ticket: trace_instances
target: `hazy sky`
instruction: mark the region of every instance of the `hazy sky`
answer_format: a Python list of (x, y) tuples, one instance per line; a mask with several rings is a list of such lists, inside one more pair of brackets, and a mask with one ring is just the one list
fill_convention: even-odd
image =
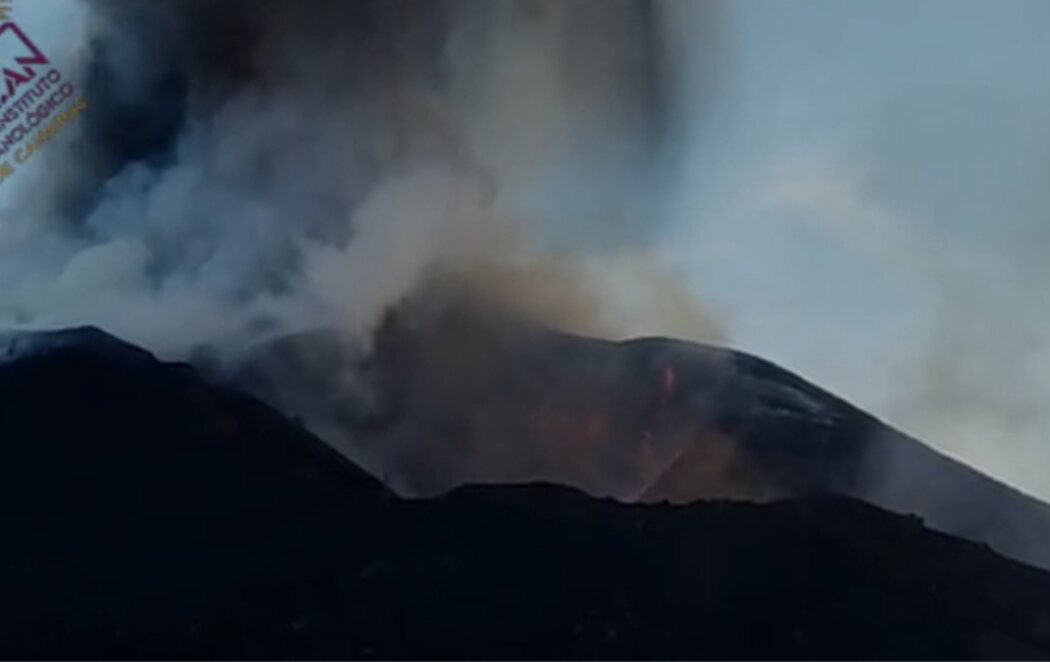
[[(694, 117), (686, 142), (687, 170), (667, 244), (698, 290), (728, 313), (736, 345), (770, 357), (948, 450), (1049, 498), (1050, 445), (1044, 441), (1050, 398), (1050, 265), (1050, 189), (1046, 182), (1050, 160), (1050, 3), (1040, 1), (888, 0), (866, 1), (719, 2), (719, 63), (692, 95)], [(685, 1), (671, 4), (684, 25), (698, 5)]]
[[(698, 295), (725, 316), (736, 346), (770, 358), (955, 454), (1044, 497), (1050, 497), (1050, 445), (1043, 441), (1050, 419), (1050, 271), (1050, 189), (1045, 181), (1050, 161), (1050, 3), (1043, 0), (796, 0), (760, 0), (707, 3), (671, 0), (664, 4), (675, 41), (672, 49), (682, 121), (677, 138), (683, 160), (668, 223), (660, 224), (660, 248), (679, 266)], [(80, 44), (83, 16), (75, 0), (14, 0), (16, 16), (29, 34), (61, 65)], [(0, 189), (0, 205), (37, 173), (20, 172)]]

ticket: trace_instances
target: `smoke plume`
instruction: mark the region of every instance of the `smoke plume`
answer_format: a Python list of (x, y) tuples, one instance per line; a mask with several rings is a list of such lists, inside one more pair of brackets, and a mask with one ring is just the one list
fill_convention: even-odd
[(6, 288), (0, 296), (0, 324), (45, 327), (92, 322), (167, 355), (180, 356), (201, 345), (230, 346), (320, 326), (337, 326), (351, 342), (366, 342), (385, 312), (427, 281), (452, 273), (445, 281), (546, 324), (583, 332), (625, 337), (645, 330), (716, 340), (723, 331), (647, 247), (660, 222), (660, 186), (668, 112), (657, 14), (650, 3), (633, 0), (407, 2), (402, 0), (280, 2), (276, 0), (165, 0), (90, 0), (90, 42), (85, 46), (81, 88), (91, 105), (67, 151), (52, 155), (47, 183), (19, 202), (21, 230), (0, 238)]

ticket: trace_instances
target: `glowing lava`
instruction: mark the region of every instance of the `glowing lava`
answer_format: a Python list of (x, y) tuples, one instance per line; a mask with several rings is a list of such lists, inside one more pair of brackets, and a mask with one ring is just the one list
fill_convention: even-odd
[(661, 407), (665, 406), (673, 395), (677, 381), (677, 375), (672, 365), (665, 365), (661, 373), (660, 388), (660, 403)]

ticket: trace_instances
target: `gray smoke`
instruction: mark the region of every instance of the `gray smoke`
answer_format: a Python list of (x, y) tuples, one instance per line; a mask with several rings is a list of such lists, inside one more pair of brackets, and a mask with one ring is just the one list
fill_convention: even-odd
[(91, 31), (81, 78), (82, 93), (92, 103), (68, 152), (52, 158), (47, 186), (20, 202), (26, 230), (0, 239), (6, 289), (0, 296), (0, 324), (31, 327), (94, 323), (169, 356), (184, 355), (197, 346), (229, 347), (319, 326), (338, 326), (351, 341), (365, 342), (385, 312), (438, 273), (451, 273), (515, 311), (570, 330), (620, 337), (647, 330), (717, 340), (722, 330), (648, 248), (659, 223), (662, 181), (670, 162), (663, 148), (672, 114), (663, 75), (660, 16), (651, 3), (632, 0), (410, 2), (406, 0), (317, 0), (294, 4), (275, 0), (171, 1), (91, 0)]

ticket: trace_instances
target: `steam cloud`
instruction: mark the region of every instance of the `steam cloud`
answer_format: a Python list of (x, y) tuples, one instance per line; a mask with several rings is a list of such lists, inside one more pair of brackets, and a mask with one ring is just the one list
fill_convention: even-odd
[(48, 182), (18, 204), (22, 223), (0, 238), (1, 277), (13, 285), (0, 294), (0, 323), (10, 326), (54, 326), (92, 322), (167, 355), (180, 356), (201, 345), (222, 347), (319, 326), (337, 326), (352, 341), (365, 342), (385, 311), (437, 274), (453, 274), (463, 288), (544, 323), (582, 332), (623, 337), (644, 331), (718, 340), (723, 330), (647, 248), (648, 239), (659, 226), (659, 185), (666, 106), (662, 85), (658, 17), (648, 3), (626, 0), (411, 2), (396, 0), (281, 2), (274, 0), (90, 1), (92, 27), (81, 87), (92, 106), (80, 124), (81, 134), (60, 157), (52, 153)]

